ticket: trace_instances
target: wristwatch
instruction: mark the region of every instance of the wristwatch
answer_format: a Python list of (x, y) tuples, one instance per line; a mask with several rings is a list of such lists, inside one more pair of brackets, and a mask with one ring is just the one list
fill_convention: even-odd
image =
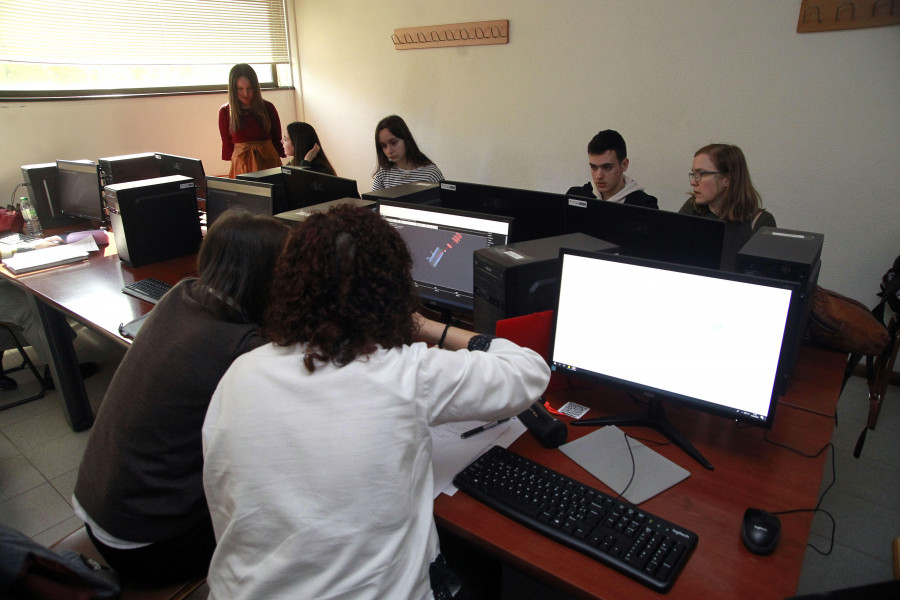
[(468, 351), (487, 351), (489, 348), (494, 337), (488, 335), (480, 334), (470, 338), (468, 345)]

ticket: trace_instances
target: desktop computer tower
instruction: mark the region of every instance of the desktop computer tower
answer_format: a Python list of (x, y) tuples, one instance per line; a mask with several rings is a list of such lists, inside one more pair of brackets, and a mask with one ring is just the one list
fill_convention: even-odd
[(238, 174), (235, 178), (249, 181), (253, 181), (261, 183), (268, 183), (273, 185), (272, 193), (273, 207), (273, 213), (275, 215), (288, 210), (287, 194), (281, 166), (249, 173)]
[(474, 296), (473, 319), (475, 330), (481, 333), (493, 334), (498, 320), (555, 309), (558, 293), (559, 252), (562, 247), (593, 252), (618, 253), (620, 247), (582, 233), (563, 235), (481, 249), (474, 252)]
[(736, 261), (737, 271), (771, 278), (804, 283), (810, 279), (820, 258), (824, 239), (824, 234), (767, 227), (761, 227), (745, 244), (738, 252)]
[(98, 159), (104, 184), (108, 185), (161, 177), (159, 167), (154, 152), (143, 153), (102, 158)]
[(326, 212), (333, 206), (348, 204), (359, 207), (368, 208), (373, 211), (377, 209), (377, 203), (371, 200), (367, 200), (356, 198), (342, 198), (339, 199), (277, 214), (276, 213), (275, 218), (292, 227), (300, 224), (306, 220), (312, 214), (318, 212)]
[(376, 201), (386, 200), (434, 206), (440, 206), (441, 194), (440, 184), (428, 182), (414, 182), (379, 190), (364, 193), (360, 196), (364, 199)]
[(782, 355), (782, 379), (778, 391), (783, 394), (786, 390), (789, 379), (793, 372), (805, 335), (812, 307), (812, 302), (821, 266), (820, 257), (824, 239), (824, 234), (766, 227), (761, 227), (739, 251), (736, 260), (736, 272), (795, 282), (799, 287), (790, 313)]
[(198, 213), (195, 183), (190, 177), (175, 175), (171, 176), (105, 186), (105, 195), (114, 237), (120, 259), (133, 268), (169, 259), (192, 254), (198, 251), (202, 237)]
[(43, 229), (72, 225), (75, 221), (70, 217), (62, 214), (58, 202), (58, 175), (56, 162), (21, 166), (23, 180), (26, 185), (27, 195), (35, 207), (37, 215)]

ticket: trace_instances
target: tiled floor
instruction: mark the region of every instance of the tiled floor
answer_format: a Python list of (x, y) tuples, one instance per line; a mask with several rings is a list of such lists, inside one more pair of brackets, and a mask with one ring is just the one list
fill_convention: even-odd
[[(837, 481), (821, 505), (833, 515), (837, 523), (833, 553), (826, 557), (808, 548), (797, 594), (813, 593), (892, 579), (891, 540), (900, 534), (900, 433), (900, 389), (890, 387), (876, 430), (869, 433), (861, 458), (852, 458), (853, 447), (865, 422), (868, 408), (867, 390), (864, 379), (852, 378), (838, 406), (839, 422), (834, 435)], [(66, 422), (58, 393), (52, 392), (41, 400), (0, 412), (0, 522), (14, 527), (48, 545), (81, 526), (81, 522), (73, 514), (70, 502), (81, 454), (89, 432), (74, 433)], [(93, 360), (103, 365), (102, 371), (85, 382), (95, 410), (123, 352), (118, 347), (77, 326), (76, 348), (80, 360)], [(814, 518), (810, 543), (826, 551), (830, 542), (830, 522), (823, 514)], [(22, 371), (12, 374), (20, 383), (20, 390), (0, 393), (0, 404), (27, 392), (34, 383), (29, 373)], [(17, 364), (13, 351), (5, 353), (6, 367)], [(829, 468), (823, 479), (823, 489), (832, 480)]]
[[(83, 525), (74, 515), (70, 502), (80, 461), (89, 432), (74, 433), (66, 421), (60, 393), (50, 390), (42, 399), (0, 412), (0, 523), (14, 527), (43, 544), (51, 544)], [(76, 351), (80, 361), (94, 361), (102, 366), (101, 371), (84, 382), (95, 413), (106, 388), (123, 354), (123, 349), (76, 324), (78, 334), (75, 340)], [(9, 374), (19, 382), (19, 390), (0, 392), (0, 405), (36, 392), (39, 386), (28, 369)], [(19, 365), (18, 351), (6, 351), (4, 355), (4, 367), (9, 368)], [(30, 355), (42, 372), (44, 363), (28, 348)]]

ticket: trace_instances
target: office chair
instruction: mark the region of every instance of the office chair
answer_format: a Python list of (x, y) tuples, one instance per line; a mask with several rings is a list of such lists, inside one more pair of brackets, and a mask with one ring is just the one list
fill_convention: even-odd
[(23, 347), (19, 337), (16, 333), (19, 329), (17, 326), (11, 323), (0, 321), (0, 340), (2, 340), (2, 345), (0, 351), (0, 365), (2, 365), (2, 356), (6, 350), (13, 349), (18, 350), (22, 362), (19, 366), (8, 369), (2, 369), (3, 374), (18, 371), (28, 367), (41, 387), (38, 393), (6, 404), (0, 405), (0, 411), (27, 403), (41, 398), (45, 395), (47, 388), (44, 379), (28, 356)]

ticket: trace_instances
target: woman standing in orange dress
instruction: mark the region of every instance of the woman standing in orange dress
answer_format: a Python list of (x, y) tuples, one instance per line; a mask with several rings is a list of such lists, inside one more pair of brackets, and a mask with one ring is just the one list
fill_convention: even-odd
[(219, 128), (222, 140), (222, 160), (231, 161), (229, 177), (233, 178), (240, 174), (281, 166), (281, 158), (285, 157), (281, 136), (281, 125), (277, 111), (273, 104), (262, 99), (257, 76), (253, 68), (247, 64), (237, 64), (230, 70), (229, 79), (228, 103), (221, 106), (219, 112)]

